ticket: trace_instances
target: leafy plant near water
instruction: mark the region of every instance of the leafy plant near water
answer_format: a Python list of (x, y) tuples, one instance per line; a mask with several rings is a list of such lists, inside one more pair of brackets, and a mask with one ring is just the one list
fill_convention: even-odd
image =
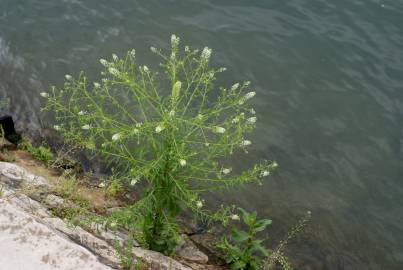
[(234, 228), (232, 231), (232, 243), (225, 238), (218, 244), (218, 248), (222, 250), (225, 254), (226, 262), (230, 265), (231, 269), (237, 270), (241, 269), (246, 270), (250, 270), (261, 269), (262, 265), (262, 258), (269, 255), (267, 250), (262, 245), (263, 240), (259, 239), (256, 239), (256, 234), (264, 229), (273, 222), (268, 219), (257, 220), (257, 212), (249, 213), (241, 208), (239, 208), (242, 214), (242, 220), (247, 227), (246, 231)]
[(39, 146), (37, 147), (32, 145), (32, 143), (27, 139), (26, 139), (20, 144), (19, 145), (19, 149), (24, 150), (30, 153), (34, 156), (34, 158), (43, 162), (48, 165), (53, 161), (54, 157), (53, 153), (52, 152), (48, 146), (44, 145)]
[(145, 242), (153, 250), (171, 253), (179, 239), (175, 218), (185, 207), (201, 218), (210, 221), (214, 220), (226, 223), (232, 214), (233, 207), (223, 207), (217, 211), (210, 211), (205, 208), (202, 193), (260, 181), (278, 166), (275, 162), (265, 161), (241, 173), (236, 173), (223, 162), (224, 158), (235, 153), (246, 152), (251, 142), (246, 136), (254, 129), (256, 120), (255, 112), (248, 102), (256, 94), (249, 89), (249, 82), (236, 83), (229, 87), (215, 87), (216, 74), (226, 70), (222, 68), (212, 68), (209, 64), (212, 50), (206, 47), (202, 51), (192, 50), (187, 46), (180, 53), (179, 38), (172, 34), (170, 51), (166, 53), (151, 46), (151, 51), (160, 57), (161, 63), (158, 71), (153, 71), (146, 66), (137, 65), (135, 50), (130, 51), (121, 59), (115, 53), (110, 61), (103, 59), (99, 60), (104, 67), (100, 81), (90, 84), (83, 71), (76, 79), (67, 74), (63, 89), (53, 87), (50, 93), (40, 93), (48, 101), (45, 109), (54, 112), (57, 124), (53, 127), (63, 134), (65, 141), (104, 156), (115, 170), (122, 183), (132, 187), (140, 181), (146, 181), (146, 188), (140, 201), (124, 212), (126, 222), (116, 217), (120, 226), (130, 227), (141, 226)]

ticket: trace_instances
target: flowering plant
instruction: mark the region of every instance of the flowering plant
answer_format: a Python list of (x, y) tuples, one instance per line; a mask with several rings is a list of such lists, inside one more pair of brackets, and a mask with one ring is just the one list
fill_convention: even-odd
[[(231, 241), (224, 237), (217, 247), (224, 252), (226, 261), (233, 270), (257, 270), (262, 268), (262, 259), (258, 256), (268, 257), (270, 252), (262, 246), (263, 240), (256, 238), (257, 233), (265, 230), (267, 226), (273, 222), (268, 219), (257, 220), (257, 212), (250, 213), (241, 208), (239, 208), (242, 214), (242, 222), (249, 228), (245, 231), (234, 228), (232, 231)], [(240, 220), (239, 215), (234, 215), (233, 220)]]
[(162, 59), (158, 73), (145, 66), (137, 66), (135, 51), (129, 51), (122, 59), (113, 53), (111, 60), (100, 59), (100, 62), (104, 68), (100, 82), (89, 83), (83, 71), (76, 79), (66, 74), (64, 88), (53, 87), (50, 93), (40, 93), (48, 101), (45, 109), (54, 111), (57, 124), (53, 127), (63, 134), (66, 141), (80, 146), (106, 158), (119, 174), (121, 180), (131, 187), (141, 181), (146, 181), (147, 187), (140, 201), (132, 207), (135, 222), (141, 220), (144, 240), (152, 250), (171, 252), (178, 239), (175, 218), (181, 210), (186, 208), (205, 220), (219, 220), (225, 222), (232, 216), (231, 207), (223, 207), (217, 211), (210, 211), (205, 208), (201, 193), (252, 182), (261, 182), (278, 164), (267, 161), (255, 165), (249, 170), (236, 174), (231, 168), (220, 165), (223, 158), (240, 150), (246, 151), (251, 142), (246, 135), (253, 130), (257, 119), (253, 110), (248, 101), (255, 96), (255, 92), (249, 90), (249, 82), (237, 83), (228, 88), (224, 87), (216, 88), (214, 84), (217, 73), (224, 72), (224, 68), (213, 68), (209, 66), (212, 50), (206, 47), (200, 52), (186, 46), (183, 53), (179, 52), (179, 37), (171, 35), (171, 51), (167, 54), (151, 46), (151, 51)]

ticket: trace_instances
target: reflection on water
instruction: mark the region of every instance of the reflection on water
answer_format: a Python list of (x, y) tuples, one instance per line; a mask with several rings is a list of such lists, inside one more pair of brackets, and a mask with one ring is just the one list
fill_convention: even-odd
[(402, 269), (403, 261), (403, 147), (403, 1), (337, 0), (243, 1), (239, 0), (137, 1), (75, 0), (54, 1), (34, 0), (29, 1), (1, 0), (0, 5), (0, 97), (11, 97), (11, 112), (30, 129), (39, 127), (39, 93), (51, 84), (60, 84), (65, 73), (76, 74), (82, 69), (89, 70), (92, 77), (99, 71), (98, 59), (114, 52), (122, 53), (130, 48), (135, 47), (142, 63), (157, 60), (147, 51), (151, 45), (166, 47), (171, 33), (176, 33), (190, 45), (207, 46), (214, 48), (216, 64), (228, 67), (229, 71), (222, 78), (221, 82), (229, 85), (234, 80), (252, 80), (259, 96), (254, 102), (259, 120), (258, 130), (251, 138), (255, 144), (247, 157), (234, 157), (234, 163), (242, 168), (250, 159), (275, 158), (282, 167), (263, 187), (247, 187), (235, 192), (220, 194), (213, 197), (239, 204), (272, 218), (274, 223), (269, 233), (275, 243), (308, 208), (313, 212), (312, 224), (308, 232), (291, 245), (289, 250), (294, 262), (302, 269)]

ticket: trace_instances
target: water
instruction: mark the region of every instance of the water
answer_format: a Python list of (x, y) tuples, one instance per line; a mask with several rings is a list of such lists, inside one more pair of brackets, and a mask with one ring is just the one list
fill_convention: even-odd
[(262, 158), (275, 158), (281, 166), (280, 170), (261, 187), (252, 186), (224, 194), (227, 202), (236, 203), (248, 209), (257, 209), (260, 215), (273, 218), (273, 225), (269, 232), (273, 243), (279, 240), (293, 223), (307, 210), (312, 210), (313, 218), (308, 231), (290, 245), (288, 252), (298, 269), (403, 269), (403, 4), (402, 0), (386, 1), (364, 0), (291, 0), (287, 1), (195, 0), (180, 1), (162, 0), (127, 1), (83, 0), (46, 1), (42, 0), (1, 0), (0, 5), (0, 96), (11, 98), (10, 110), (25, 127), (33, 129), (41, 126), (38, 94), (52, 84), (60, 84), (65, 73), (76, 74), (82, 69), (94, 74), (99, 71), (98, 59), (114, 52), (121, 53), (135, 46), (142, 62), (147, 63), (156, 59), (147, 51), (151, 45), (166, 47), (171, 33), (177, 33), (188, 44), (201, 47), (207, 45), (214, 49), (214, 63), (228, 67), (228, 71), (221, 80), (228, 84), (235, 80), (251, 80), (259, 96), (254, 102), (260, 123), (252, 139), (254, 144), (247, 158), (240, 157), (236, 162), (242, 165), (245, 160), (258, 160)]

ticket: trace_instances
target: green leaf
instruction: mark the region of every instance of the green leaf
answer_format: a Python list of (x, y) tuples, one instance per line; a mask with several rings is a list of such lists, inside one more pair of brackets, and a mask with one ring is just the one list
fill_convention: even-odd
[(254, 229), (256, 232), (263, 231), (268, 225), (272, 224), (272, 220), (266, 219), (262, 219), (264, 220), (260, 220), (255, 224)]
[(254, 261), (249, 262), (250, 267), (248, 268), (251, 270), (259, 270), (260, 268), (258, 262), (254, 260)]
[(234, 263), (230, 266), (232, 270), (234, 270), (245, 269), (246, 263), (242, 261), (238, 261)]
[(235, 229), (232, 232), (232, 236), (234, 241), (240, 243), (245, 241), (249, 239), (250, 237), (248, 233), (244, 231), (239, 231)]
[(252, 240), (251, 251), (252, 252), (260, 252), (264, 257), (268, 256), (268, 250), (261, 245), (261, 243), (264, 241), (260, 240), (254, 240), (253, 242)]
[(241, 208), (239, 208), (239, 209), (242, 214), (242, 218), (244, 223), (249, 226), (249, 227), (253, 225), (253, 224), (256, 220), (256, 212), (252, 213), (248, 213), (248, 212)]

